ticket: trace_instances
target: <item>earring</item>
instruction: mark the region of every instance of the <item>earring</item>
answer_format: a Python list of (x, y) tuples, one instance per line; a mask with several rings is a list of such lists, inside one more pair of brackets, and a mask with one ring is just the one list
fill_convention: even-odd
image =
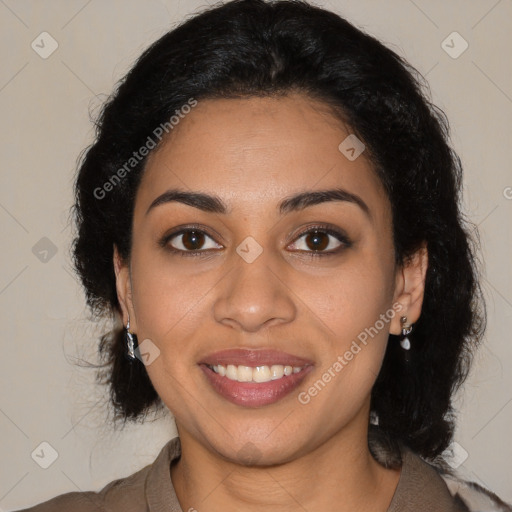
[(407, 317), (403, 316), (400, 320), (402, 325), (402, 334), (403, 338), (400, 342), (401, 347), (405, 350), (409, 350), (411, 348), (411, 344), (408, 335), (412, 332), (413, 326), (412, 324), (408, 325), (406, 325), (407, 321)]
[(128, 318), (126, 329), (127, 356), (128, 360), (132, 363), (136, 358), (135, 353), (135, 349), (138, 345), (137, 340), (137, 336), (129, 331), (130, 327), (129, 316)]

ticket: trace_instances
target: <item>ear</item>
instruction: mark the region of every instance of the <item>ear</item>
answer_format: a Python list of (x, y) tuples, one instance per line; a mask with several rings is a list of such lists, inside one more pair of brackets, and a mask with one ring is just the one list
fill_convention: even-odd
[(398, 335), (401, 333), (402, 326), (399, 319), (403, 316), (407, 317), (407, 324), (413, 324), (420, 318), (424, 295), (426, 272), (428, 265), (428, 252), (426, 243), (423, 243), (421, 247), (401, 266), (397, 268), (395, 279), (395, 291), (393, 303), (395, 309), (399, 304), (401, 307), (391, 321), (390, 326), (390, 333)]
[(131, 278), (129, 264), (123, 260), (119, 253), (116, 245), (114, 243), (113, 259), (114, 271), (115, 269), (117, 295), (122, 312), (122, 317), (123, 325), (126, 326), (129, 316), (130, 324), (130, 332), (137, 332), (137, 325), (136, 318), (133, 306), (132, 297)]

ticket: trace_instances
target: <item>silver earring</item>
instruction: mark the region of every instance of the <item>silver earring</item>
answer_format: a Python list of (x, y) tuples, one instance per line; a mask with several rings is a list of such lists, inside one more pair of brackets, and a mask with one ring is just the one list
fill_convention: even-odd
[(135, 353), (135, 349), (137, 345), (137, 338), (135, 334), (130, 332), (130, 327), (129, 316), (128, 319), (126, 329), (127, 356), (130, 362), (134, 361), (136, 358)]
[(407, 321), (407, 317), (403, 316), (400, 320), (402, 325), (402, 335), (403, 337), (400, 342), (401, 347), (405, 350), (409, 350), (411, 348), (411, 344), (408, 335), (412, 332), (413, 326), (412, 324), (408, 325), (406, 325)]

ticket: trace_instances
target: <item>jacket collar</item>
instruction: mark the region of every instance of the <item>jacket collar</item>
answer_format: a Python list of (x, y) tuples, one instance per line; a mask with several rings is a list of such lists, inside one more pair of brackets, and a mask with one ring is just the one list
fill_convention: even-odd
[(426, 462), (405, 446), (400, 445), (400, 453), (402, 461), (401, 473), (398, 484), (387, 512), (403, 512), (413, 510), (417, 512), (464, 512), (468, 510), (463, 504), (455, 501), (443, 479), (435, 468)]
[(162, 449), (153, 464), (148, 474), (146, 484), (146, 498), (149, 512), (183, 512), (181, 508), (171, 480), (170, 468), (172, 461), (176, 460), (181, 454), (181, 447), (179, 437), (175, 437), (168, 442)]
[[(405, 446), (400, 444), (401, 472), (398, 484), (387, 512), (404, 512), (412, 510), (416, 512), (463, 512), (469, 510), (454, 500), (446, 484), (435, 468), (422, 459)], [(179, 457), (181, 453), (180, 439), (176, 437), (168, 442), (162, 449), (152, 465), (147, 477), (146, 486), (146, 498), (149, 512), (183, 512), (181, 508), (171, 480), (170, 469), (171, 463)]]

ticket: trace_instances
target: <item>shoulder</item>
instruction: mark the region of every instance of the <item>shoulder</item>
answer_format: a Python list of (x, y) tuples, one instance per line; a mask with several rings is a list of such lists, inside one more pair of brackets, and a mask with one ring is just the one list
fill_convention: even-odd
[(504, 502), (495, 494), (476, 483), (464, 480), (448, 474), (440, 474), (455, 500), (461, 502), (469, 512), (512, 512), (512, 506)]
[(443, 493), (450, 497), (449, 500), (453, 505), (453, 509), (462, 512), (512, 512), (512, 506), (504, 502), (495, 494), (475, 482), (467, 481), (460, 477), (442, 458), (438, 459), (437, 463), (430, 462), (409, 450), (406, 449), (402, 452), (409, 460), (414, 459), (413, 465), (417, 468), (422, 467), (421, 473), (426, 475), (430, 471), (431, 478), (435, 478), (438, 482), (439, 492), (443, 489)]
[(166, 477), (165, 468), (176, 451), (176, 439), (172, 439), (164, 446), (153, 463), (147, 465), (136, 472), (126, 477), (117, 479), (107, 484), (98, 492), (89, 491), (83, 492), (71, 492), (63, 494), (29, 508), (21, 509), (12, 512), (122, 512), (144, 512), (148, 510), (148, 506), (146, 493), (148, 480), (151, 475), (152, 483)]
[(370, 449), (376, 460), (386, 467), (396, 468), (401, 467), (401, 476), (394, 496), (388, 512), (393, 512), (414, 509), (434, 511), (481, 512), (512, 512), (512, 506), (506, 503), (493, 493), (478, 484), (462, 479), (446, 462), (442, 456), (432, 461), (428, 461), (417, 454), (407, 446), (390, 439), (376, 429), (370, 429), (369, 442)]
[(103, 501), (98, 493), (92, 492), (71, 492), (69, 493), (63, 494), (44, 502), (25, 509), (20, 509), (12, 512), (61, 512), (73, 510), (75, 512), (105, 512)]
[(144, 494), (144, 484), (151, 465), (149, 465), (133, 474), (125, 478), (117, 479), (109, 483), (98, 492), (86, 491), (88, 492), (71, 492), (63, 494), (29, 508), (14, 512), (104, 512), (112, 510), (137, 510), (137, 512), (142, 512), (146, 510), (146, 502)]

